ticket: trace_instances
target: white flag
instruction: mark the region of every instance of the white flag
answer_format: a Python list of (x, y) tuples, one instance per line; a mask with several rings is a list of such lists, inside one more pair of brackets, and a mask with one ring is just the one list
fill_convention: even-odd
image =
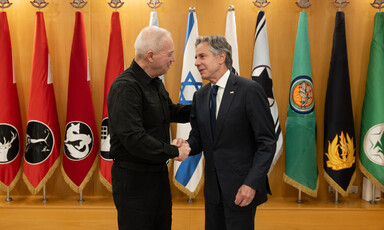
[(275, 126), (276, 140), (276, 150), (272, 164), (268, 173), (269, 174), (272, 170), (277, 161), (281, 155), (282, 151), (283, 139), (279, 121), (279, 117), (278, 110), (276, 102), (274, 98), (273, 89), (269, 52), (267, 32), (266, 21), (265, 15), (264, 11), (259, 11), (257, 21), (255, 33), (255, 40), (253, 60), (252, 73), (252, 79), (256, 81), (261, 84), (263, 88), (267, 95), (269, 101), (271, 113), (272, 114)]
[(229, 10), (227, 14), (226, 23), (226, 27), (225, 36), (229, 44), (231, 45), (232, 49), (232, 57), (233, 61), (232, 68), (233, 66), (232, 72), (236, 74), (236, 75), (240, 75), (239, 61), (238, 54), (237, 36), (236, 29), (235, 13), (234, 10)]
[[(149, 26), (155, 26), (159, 27), (159, 23), (157, 11), (151, 11), (150, 16), (150, 21)], [(158, 77), (162, 80), (162, 81), (165, 87), (164, 75), (162, 75)], [(172, 140), (172, 139), (173, 138), (169, 139)]]
[[(184, 52), (180, 92), (179, 103), (184, 104), (192, 104), (193, 93), (202, 87), (202, 79), (197, 69), (194, 65), (195, 61), (195, 42), (198, 36), (198, 29), (196, 16), (195, 12), (190, 12), (188, 16), (188, 21)], [(200, 154), (194, 156), (190, 156), (183, 162), (174, 161), (174, 176), (173, 180), (176, 186), (177, 187), (191, 198), (195, 198), (203, 183), (203, 156), (201, 152)], [(177, 138), (187, 139), (188, 138), (191, 127), (189, 123), (183, 124), (177, 124)]]

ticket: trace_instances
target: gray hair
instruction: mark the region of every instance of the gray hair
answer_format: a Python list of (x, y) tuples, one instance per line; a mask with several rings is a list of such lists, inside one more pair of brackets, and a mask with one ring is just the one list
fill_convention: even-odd
[(155, 52), (159, 52), (163, 46), (163, 42), (165, 37), (167, 36), (171, 37), (171, 33), (166, 30), (162, 28), (160, 28), (156, 26), (148, 26), (143, 29), (139, 34), (136, 39), (134, 47), (135, 47), (135, 58), (142, 59), (145, 55), (147, 51), (152, 50)]
[(225, 64), (228, 69), (231, 70), (233, 61), (232, 60), (232, 50), (231, 46), (227, 41), (225, 37), (220, 35), (215, 35), (217, 36), (212, 36), (198, 37), (196, 40), (195, 46), (197, 47), (200, 43), (207, 42), (209, 45), (209, 50), (216, 56), (222, 53), (226, 54)]

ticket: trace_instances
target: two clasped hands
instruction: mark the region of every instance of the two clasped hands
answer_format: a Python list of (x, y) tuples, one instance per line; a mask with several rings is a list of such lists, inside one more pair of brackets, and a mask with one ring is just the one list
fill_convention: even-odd
[(189, 146), (188, 142), (181, 138), (177, 138), (172, 141), (172, 144), (178, 147), (179, 152), (179, 156), (174, 158), (174, 160), (181, 161), (183, 161), (187, 159), (191, 150), (190, 146)]

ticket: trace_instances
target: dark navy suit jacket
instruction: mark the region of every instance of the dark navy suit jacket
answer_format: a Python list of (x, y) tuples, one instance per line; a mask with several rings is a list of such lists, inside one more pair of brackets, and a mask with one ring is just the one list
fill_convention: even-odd
[[(205, 158), (205, 189), (204, 193), (206, 202), (219, 203), (220, 199), (232, 208), (241, 208), (234, 204), (236, 194), (241, 185), (244, 184), (256, 189), (256, 195), (250, 206), (259, 205), (267, 200), (267, 192), (270, 193), (267, 175), (270, 166), (274, 155), (276, 146), (274, 125), (266, 95), (263, 89), (257, 82), (238, 76), (236, 76), (231, 73), (228, 79), (219, 110), (216, 123), (215, 137), (212, 139), (210, 120), (210, 96), (211, 84), (207, 84), (197, 91), (194, 95), (190, 119), (192, 129), (188, 141), (192, 149), (191, 156), (203, 151)], [(220, 186), (222, 196), (220, 195), (219, 187)]]

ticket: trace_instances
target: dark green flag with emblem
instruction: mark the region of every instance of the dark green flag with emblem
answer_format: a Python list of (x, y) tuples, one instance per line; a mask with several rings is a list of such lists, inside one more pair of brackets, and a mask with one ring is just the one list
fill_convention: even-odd
[(344, 197), (348, 196), (348, 192), (355, 178), (355, 170), (356, 166), (355, 155), (355, 138), (354, 125), (350, 87), (345, 27), (345, 17), (344, 12), (337, 12), (336, 17), (331, 61), (326, 95), (324, 121), (324, 154), (323, 158), (324, 176), (328, 183), (339, 193)]
[(368, 68), (365, 94), (362, 112), (361, 131), (360, 147), (359, 164), (360, 168), (364, 175), (372, 181), (374, 185), (384, 191), (384, 107), (384, 27), (384, 12), (377, 12), (375, 16), (374, 25), (374, 29), (370, 52), (370, 58)]
[(308, 34), (307, 16), (306, 12), (300, 12), (299, 22), (296, 40), (290, 90), (288, 111), (286, 125), (286, 149), (285, 166), (284, 181), (311, 196), (316, 197), (318, 185), (318, 175), (316, 153), (316, 120), (314, 108), (314, 99), (312, 78)]

